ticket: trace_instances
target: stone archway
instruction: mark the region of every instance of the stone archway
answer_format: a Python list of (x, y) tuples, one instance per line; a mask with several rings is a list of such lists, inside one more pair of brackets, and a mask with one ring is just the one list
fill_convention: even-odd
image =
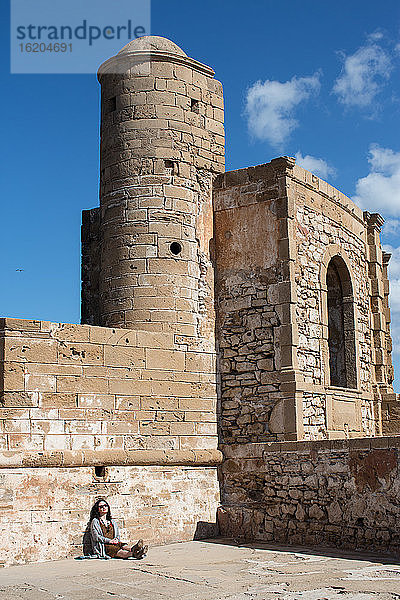
[(325, 327), (325, 357), (326, 379), (330, 386), (352, 389), (357, 389), (358, 373), (358, 365), (356, 343), (356, 324), (352, 276), (349, 266), (349, 262), (342, 249), (333, 245), (326, 254), (321, 274), (321, 285), (323, 293), (322, 312), (322, 320)]

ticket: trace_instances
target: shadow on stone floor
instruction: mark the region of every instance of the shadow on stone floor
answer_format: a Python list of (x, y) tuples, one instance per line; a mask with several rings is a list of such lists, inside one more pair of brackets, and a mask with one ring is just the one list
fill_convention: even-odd
[(196, 529), (193, 538), (194, 541), (207, 540), (211, 539), (218, 538), (219, 534), (219, 530), (218, 523), (214, 522), (198, 521), (196, 525)]
[(354, 550), (336, 549), (324, 546), (305, 546), (295, 545), (291, 546), (287, 545), (267, 543), (259, 541), (240, 540), (236, 538), (225, 538), (216, 536), (208, 538), (196, 538), (208, 543), (218, 544), (228, 546), (240, 547), (257, 550), (266, 550), (293, 554), (294, 553), (298, 554), (331, 558), (339, 558), (343, 559), (373, 562), (381, 564), (400, 564), (400, 556), (398, 555), (387, 553), (368, 552), (364, 550)]

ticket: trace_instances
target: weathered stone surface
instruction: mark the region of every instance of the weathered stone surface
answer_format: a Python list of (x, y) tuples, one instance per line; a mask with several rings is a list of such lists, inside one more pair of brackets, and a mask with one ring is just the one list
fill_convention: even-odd
[[(196, 540), (164, 547), (151, 547), (147, 558), (140, 563), (122, 563), (118, 561), (76, 561), (69, 559), (58, 561), (51, 564), (20, 565), (2, 571), (1, 600), (25, 597), (49, 599), (58, 595), (67, 595), (74, 600), (93, 600), (117, 594), (135, 598), (169, 600), (176, 597), (194, 600), (244, 599), (249, 597), (253, 600), (348, 600), (397, 600), (399, 571), (398, 562), (395, 557), (387, 557), (379, 563), (374, 554), (337, 551), (309, 547), (288, 549), (269, 543), (247, 542), (240, 544), (238, 539), (209, 539), (214, 534), (213, 523), (199, 523)], [(118, 521), (121, 515), (118, 510), (116, 517)], [(199, 541), (205, 535), (209, 538)]]
[[(209, 351), (203, 354), (185, 351), (189, 347), (185, 338), (175, 344), (173, 334), (156, 335), (119, 329), (42, 323), (43, 329), (27, 329), (30, 335), (26, 347), (20, 342), (26, 332), (17, 330), (10, 319), (3, 333), (6, 337), (7, 345), (4, 350), (3, 372), (11, 375), (2, 379), (2, 411), (0, 418), (5, 443), (12, 449), (24, 448), (30, 450), (115, 448), (117, 434), (119, 448), (132, 449), (132, 435), (140, 435), (140, 448), (159, 449), (168, 448), (202, 448), (201, 439), (206, 444), (204, 448), (217, 447), (216, 414), (216, 389), (213, 356)], [(47, 363), (49, 347), (54, 348), (53, 363)], [(20, 362), (16, 360), (16, 348), (22, 348)], [(32, 362), (25, 363), (25, 353)], [(71, 341), (84, 339), (93, 341)]]
[[(328, 442), (293, 442), (291, 451), (285, 449), (286, 444), (269, 444), (257, 469), (248, 468), (253, 459), (244, 456), (226, 459), (222, 468), (222, 509), (220, 523), (221, 533), (238, 534), (245, 538), (294, 544), (322, 544), (334, 547), (376, 550), (381, 552), (400, 551), (400, 537), (397, 525), (399, 517), (398, 493), (400, 468), (399, 455), (400, 441), (399, 437), (386, 438), (387, 449), (376, 449), (369, 447), (355, 451), (350, 440), (340, 440)], [(256, 533), (253, 529), (253, 523), (259, 510), (266, 515), (265, 525), (259, 525)], [(227, 445), (226, 449), (230, 456), (235, 456), (242, 447)], [(260, 453), (256, 447), (264, 445), (250, 445), (248, 456)], [(365, 439), (360, 441), (372, 443), (374, 439)]]
[[(210, 241), (212, 237), (212, 177), (223, 170), (224, 143), (222, 86), (214, 80), (212, 69), (188, 58), (179, 49), (165, 56), (162, 50), (153, 50), (148, 77), (136, 76), (134, 71), (126, 67), (126, 56), (119, 54), (108, 61), (105, 73), (100, 67), (99, 78), (102, 88), (102, 121), (100, 211), (85, 212), (83, 223), (83, 318), (92, 324), (144, 329), (158, 326), (153, 331), (168, 332), (166, 324), (170, 325), (175, 333), (184, 333), (186, 323), (198, 323), (197, 337), (209, 339), (214, 327), (213, 296), (213, 272), (210, 254)], [(178, 300), (185, 296), (184, 289), (195, 289), (196, 293), (186, 297), (186, 307), (182, 307)], [(115, 67), (120, 73), (118, 83), (108, 69)], [(138, 235), (142, 235), (152, 233), (151, 244)], [(182, 276), (174, 279), (171, 290), (170, 275)], [(158, 275), (151, 283), (147, 275)], [(132, 260), (142, 255), (144, 260)], [(180, 64), (174, 64), (178, 55)]]
[[(381, 394), (389, 398), (392, 390), (391, 351), (389, 322), (376, 320), (388, 308), (387, 259), (384, 265), (379, 236), (382, 221), (375, 215), (366, 215), (341, 193), (295, 164), (293, 159), (283, 157), (266, 164), (219, 175), (214, 184), (214, 204), (216, 231), (216, 266), (217, 336), (219, 344), (219, 366), (221, 377), (222, 414), (221, 432), (224, 443), (240, 443), (285, 439), (319, 439), (373, 435), (382, 433)], [(385, 415), (391, 414), (395, 422), (395, 404), (387, 403)], [(398, 431), (398, 425), (385, 425), (387, 431)], [(371, 319), (376, 321), (373, 336), (369, 325)], [(227, 409), (226, 401), (238, 402)], [(335, 374), (340, 365), (340, 381)]]
[[(151, 544), (158, 544), (193, 539), (199, 522), (214, 523), (219, 494), (215, 467), (133, 467), (127, 466), (107, 467), (104, 478), (96, 477), (93, 467), (58, 469), (40, 468), (33, 463), (29, 469), (7, 469), (2, 476), (2, 488), (9, 491), (1, 503), (0, 528), (2, 539), (8, 538), (10, 542), (1, 549), (1, 564), (32, 562), (52, 560), (73, 554), (82, 555), (82, 540), (91, 507), (98, 496), (107, 497), (122, 529), (123, 538), (129, 540), (143, 538)], [(8, 532), (12, 521), (13, 534), (11, 539)], [(54, 460), (59, 459), (57, 452)]]

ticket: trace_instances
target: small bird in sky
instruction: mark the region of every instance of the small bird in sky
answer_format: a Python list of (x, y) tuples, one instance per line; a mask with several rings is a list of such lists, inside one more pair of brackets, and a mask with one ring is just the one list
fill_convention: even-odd
[(16, 269), (17, 272), (21, 272), (25, 270), (23, 269)]

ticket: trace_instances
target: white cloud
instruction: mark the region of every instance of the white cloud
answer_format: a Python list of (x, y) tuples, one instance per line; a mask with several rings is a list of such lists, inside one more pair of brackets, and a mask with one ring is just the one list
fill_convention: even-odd
[(377, 30), (376, 31), (372, 33), (367, 36), (367, 40), (370, 42), (375, 42), (383, 39), (384, 37), (383, 33), (381, 31)]
[(395, 152), (388, 148), (383, 148), (378, 145), (374, 144), (370, 146), (369, 153), (370, 172), (366, 177), (358, 179), (356, 183), (356, 193), (353, 199), (357, 204), (371, 212), (379, 212), (392, 217), (400, 217), (400, 152)]
[(389, 78), (392, 67), (391, 60), (389, 56), (382, 47), (375, 42), (379, 40), (384, 36), (378, 32), (370, 36), (367, 45), (360, 47), (354, 54), (347, 56), (344, 55), (344, 63), (341, 75), (337, 78), (332, 91), (337, 95), (340, 102), (347, 106), (352, 106), (364, 108), (370, 106), (382, 87), (383, 81)]
[[(352, 199), (368, 211), (383, 213), (387, 218), (383, 231), (384, 235), (395, 235), (399, 233), (400, 227), (400, 220), (395, 217), (400, 217), (400, 152), (395, 152), (388, 148), (382, 148), (377, 145), (371, 145), (369, 152), (370, 174), (356, 182), (356, 196)], [(390, 296), (389, 300), (392, 318), (391, 327), (394, 353), (400, 358), (400, 247), (395, 247), (388, 245), (383, 245), (384, 250), (392, 254), (389, 264)]]
[(305, 169), (326, 180), (329, 176), (334, 177), (337, 171), (324, 160), (310, 155), (301, 156), (303, 155), (298, 151), (295, 156), (296, 160), (296, 163)]
[(400, 233), (400, 219), (399, 219), (390, 218), (385, 220), (385, 222), (382, 234), (385, 236), (395, 235)]
[(318, 94), (320, 88), (319, 73), (315, 73), (313, 76), (300, 78), (294, 77), (290, 80), (285, 82), (266, 80), (265, 82), (257, 81), (247, 90), (245, 111), (248, 121), (249, 131), (256, 139), (268, 141), (273, 147), (280, 148), (294, 129), (298, 126), (298, 122), (294, 117), (295, 110), (298, 105), (309, 98), (312, 93)]
[[(392, 255), (389, 264), (389, 276), (391, 280), (400, 282), (400, 247), (396, 248), (388, 244), (384, 244), (383, 247), (384, 251), (389, 253)], [(400, 311), (400, 293), (397, 299), (398, 307)]]

